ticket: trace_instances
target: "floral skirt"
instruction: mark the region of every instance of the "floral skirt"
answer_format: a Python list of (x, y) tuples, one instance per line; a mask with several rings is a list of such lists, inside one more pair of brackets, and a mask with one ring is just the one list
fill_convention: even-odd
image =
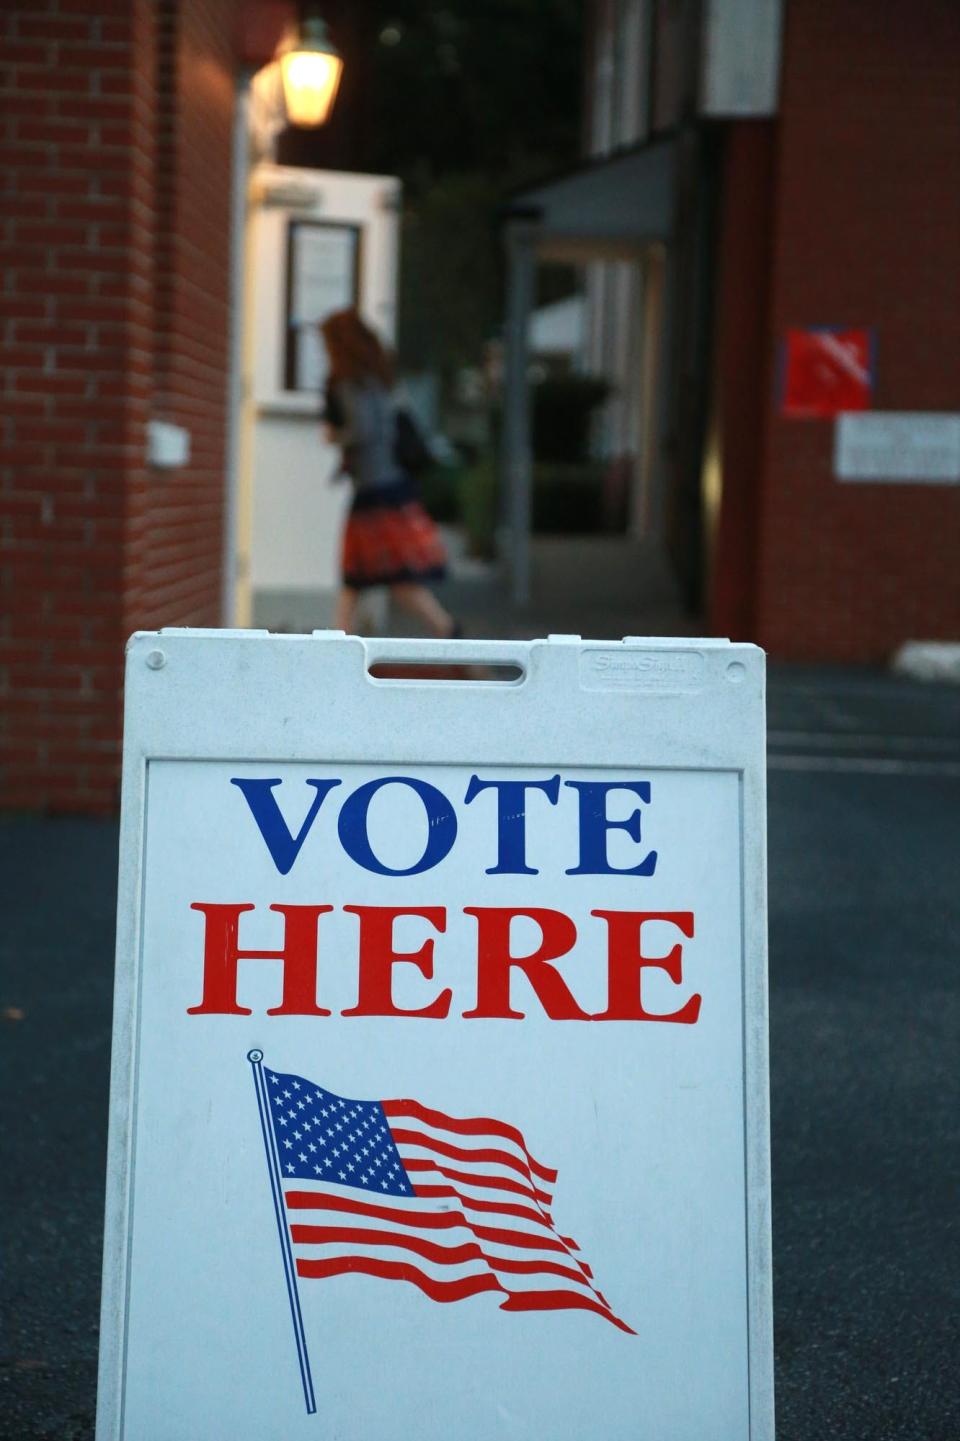
[(383, 486), (372, 487), (355, 493), (344, 531), (342, 546), (342, 576), (345, 585), (356, 589), (402, 583), (416, 583), (444, 578), (446, 564), (446, 554), (438, 529), (414, 494), (411, 483), (405, 479)]

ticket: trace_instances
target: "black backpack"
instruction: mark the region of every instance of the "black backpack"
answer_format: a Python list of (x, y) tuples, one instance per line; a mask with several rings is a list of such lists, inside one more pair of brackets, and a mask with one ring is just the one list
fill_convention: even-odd
[(395, 417), (394, 458), (397, 464), (413, 478), (419, 478), (433, 465), (433, 457), (429, 448), (417, 423), (409, 410), (401, 407), (396, 410)]

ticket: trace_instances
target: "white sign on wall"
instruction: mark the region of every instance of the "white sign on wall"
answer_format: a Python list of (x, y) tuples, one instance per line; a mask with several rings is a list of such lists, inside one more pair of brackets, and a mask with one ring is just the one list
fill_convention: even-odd
[[(719, 642), (366, 642), (329, 633), (306, 637), (173, 631), (135, 637), (128, 653), (118, 964), (98, 1427), (98, 1441), (223, 1437), (465, 1438), (648, 1438), (652, 1441), (772, 1437), (765, 985), (763, 654)], [(408, 660), (514, 664), (516, 683), (372, 678), (371, 663)]]
[(288, 343), (286, 361), (285, 389), (319, 395), (328, 371), (328, 362), (319, 326), (330, 314), (359, 303), (361, 229), (359, 225), (318, 220), (291, 219), (289, 223), (287, 257), (288, 272), (287, 313)]
[(929, 483), (960, 483), (960, 415), (926, 413), (860, 412), (840, 415), (835, 426), (834, 470), (838, 479), (856, 481), (895, 481)]

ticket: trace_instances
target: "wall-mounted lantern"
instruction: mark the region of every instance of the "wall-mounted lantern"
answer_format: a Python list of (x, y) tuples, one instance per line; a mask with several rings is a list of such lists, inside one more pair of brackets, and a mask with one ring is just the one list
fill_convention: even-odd
[(287, 123), (298, 127), (314, 128), (324, 124), (332, 109), (339, 86), (344, 63), (329, 38), (325, 22), (316, 15), (304, 19), (298, 27), (282, 40), (277, 52)]

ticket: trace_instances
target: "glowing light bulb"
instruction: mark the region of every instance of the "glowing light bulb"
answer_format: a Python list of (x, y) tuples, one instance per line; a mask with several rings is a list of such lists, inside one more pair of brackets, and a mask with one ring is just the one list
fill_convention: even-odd
[(305, 22), (298, 38), (285, 46), (280, 56), (281, 77), (287, 120), (294, 126), (312, 128), (322, 125), (327, 119), (336, 98), (344, 63), (327, 37), (325, 24), (315, 18)]

